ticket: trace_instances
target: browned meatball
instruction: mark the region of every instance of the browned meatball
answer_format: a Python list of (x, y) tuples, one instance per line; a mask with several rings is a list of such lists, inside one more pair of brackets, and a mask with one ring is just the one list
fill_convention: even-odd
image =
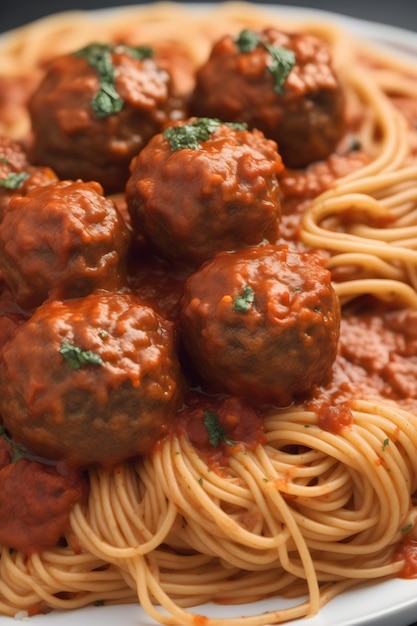
[(14, 294), (18, 305), (27, 310), (33, 309), (49, 297), (64, 298), (84, 296), (99, 288), (118, 289), (126, 283), (126, 262), (129, 240), (129, 235), (126, 225), (112, 200), (104, 197), (100, 184), (95, 182), (85, 183), (78, 181), (61, 181), (47, 186), (34, 188), (24, 196), (18, 194), (12, 198), (0, 225), (0, 265), (5, 281)]
[(61, 459), (74, 466), (88, 466), (94, 464), (109, 466), (133, 456), (149, 452), (151, 447), (165, 432), (181, 402), (181, 380), (172, 325), (131, 295), (102, 292), (79, 299), (64, 301), (49, 301), (38, 308), (32, 317), (17, 329), (12, 340), (5, 345), (0, 355), (0, 411), (4, 424), (15, 442), (24, 445), (33, 452), (50, 459)]
[(283, 167), (275, 142), (266, 139), (260, 131), (249, 131), (240, 125), (229, 126), (213, 119), (203, 118), (192, 118), (186, 121), (178, 122), (163, 133), (155, 136), (139, 154), (131, 166), (132, 174), (126, 186), (127, 205), (135, 229), (143, 233), (162, 255), (176, 263), (196, 267), (219, 251), (241, 248), (267, 240), (275, 243), (278, 235), (280, 212), (279, 189), (277, 175)]
[(182, 102), (189, 98), (195, 83), (195, 77), (196, 63), (193, 55), (185, 42), (181, 43), (178, 41), (164, 40), (154, 41), (155, 57), (159, 65), (168, 71), (172, 80), (173, 94), (177, 96)]
[(56, 174), (48, 167), (41, 167), (33, 166), (28, 160), (24, 147), (20, 142), (4, 137), (0, 137), (0, 222), (13, 194), (26, 194), (32, 188), (49, 184), (58, 180)]
[(336, 354), (340, 319), (340, 308), (338, 299), (330, 281), (330, 274), (315, 255), (290, 251), (287, 247), (266, 245), (247, 249), (233, 253), (220, 253), (187, 279), (182, 305), (181, 317), (183, 342), (195, 367), (212, 390), (228, 392), (262, 402), (283, 406), (289, 404), (295, 396), (308, 392), (313, 386), (328, 381)]
[(120, 45), (115, 47), (103, 44), (93, 44), (75, 53), (62, 56), (52, 61), (42, 82), (29, 101), (29, 105), (34, 141), (31, 152), (34, 162), (50, 166), (63, 178), (95, 180), (101, 183), (107, 193), (122, 191), (128, 177), (130, 160), (144, 146), (151, 136), (160, 131), (166, 123), (183, 115), (183, 111), (178, 109), (178, 100), (171, 95), (171, 80), (167, 71), (162, 69), (151, 56), (152, 52), (148, 47), (132, 48)]
[(344, 99), (341, 85), (333, 69), (329, 51), (325, 43), (313, 35), (281, 32), (274, 28), (268, 28), (259, 33), (245, 30), (235, 39), (228, 34), (214, 44), (209, 58), (197, 72), (195, 89), (189, 109), (193, 115), (219, 117), (224, 120), (246, 122), (249, 126), (258, 128), (277, 142), (285, 165), (292, 168), (299, 168), (328, 156), (334, 150), (344, 131)]
[(87, 477), (79, 470), (70, 470), (59, 464), (55, 465), (19, 458), (0, 469), (0, 541), (2, 545), (30, 554), (55, 547), (64, 536), (70, 533), (70, 513), (77, 502), (84, 504), (88, 491)]

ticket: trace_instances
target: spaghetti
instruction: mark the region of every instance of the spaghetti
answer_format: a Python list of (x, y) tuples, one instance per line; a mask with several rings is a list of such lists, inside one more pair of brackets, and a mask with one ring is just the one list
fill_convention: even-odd
[[(236, 450), (223, 468), (215, 470), (180, 431), (164, 439), (148, 456), (104, 470), (89, 469), (90, 494), (87, 505), (77, 504), (70, 515), (71, 529), (65, 545), (27, 556), (2, 545), (0, 563), (0, 612), (11, 617), (55, 609), (74, 609), (96, 603), (139, 603), (149, 616), (161, 624), (259, 626), (315, 615), (326, 602), (360, 582), (402, 575), (405, 560), (395, 555), (404, 535), (414, 538), (417, 511), (413, 498), (417, 485), (417, 395), (415, 391), (391, 396), (368, 388), (359, 394), (341, 378), (353, 422), (336, 430), (324, 428), (314, 402), (272, 412), (265, 417), (265, 443), (252, 450)], [(101, 40), (149, 43), (171, 41), (186, 45), (197, 67), (207, 56), (211, 43), (222, 34), (279, 23), (280, 28), (315, 33), (328, 41), (348, 102), (349, 125), (368, 159), (363, 166), (334, 179), (314, 197), (300, 200), (300, 241), (303, 246), (324, 251), (336, 291), (344, 308), (370, 296), (399, 310), (417, 310), (417, 133), (408, 110), (417, 111), (417, 73), (411, 64), (354, 40), (337, 26), (321, 22), (279, 20), (247, 4), (217, 6), (210, 14), (194, 14), (173, 4), (121, 11), (97, 22), (89, 14), (77, 13), (51, 17), (8, 34), (1, 43), (0, 80), (7, 86), (19, 84), (24, 96), (40, 76), (52, 49), (57, 54), (80, 48), (99, 36)], [(212, 601), (222, 604), (241, 604), (275, 596), (287, 597), (288, 607), (246, 617), (202, 618), (191, 608)], [(17, 108), (1, 107), (0, 132), (16, 139), (29, 133), (25, 96)], [(407, 356), (413, 362), (417, 352)]]

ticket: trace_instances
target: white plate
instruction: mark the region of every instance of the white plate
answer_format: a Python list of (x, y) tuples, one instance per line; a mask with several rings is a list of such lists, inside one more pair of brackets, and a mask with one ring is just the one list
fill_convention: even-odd
[[(344, 593), (329, 603), (314, 618), (296, 620), (288, 622), (288, 626), (410, 626), (417, 618), (417, 580), (404, 580), (397, 579), (358, 588)], [(155, 626), (155, 622), (151, 619), (136, 605), (123, 606), (93, 607), (67, 612), (57, 612), (46, 615), (29, 618), (28, 622), (34, 626), (91, 626), (96, 623), (102, 626), (113, 626), (117, 624), (124, 626)], [(193, 612), (213, 617), (231, 618), (251, 615), (286, 606), (283, 601), (274, 599), (236, 607), (208, 605), (192, 608)], [(19, 626), (14, 619), (0, 618), (0, 626)]]
[[(387, 581), (373, 583), (348, 591), (332, 600), (314, 618), (295, 620), (289, 623), (290, 626), (408, 626), (417, 621), (417, 580), (394, 579)], [(338, 15), (327, 11), (286, 6), (257, 5), (263, 10), (287, 19), (321, 19), (336, 22), (357, 36), (392, 49), (396, 54), (411, 56), (417, 61), (417, 34), (400, 28)], [(112, 626), (116, 623), (126, 626), (155, 626), (155, 622), (144, 613), (138, 605), (125, 606), (91, 607), (74, 611), (52, 613), (18, 620), (0, 616), (0, 626), (10, 626), (28, 622), (34, 626), (90, 626), (95, 622), (103, 626)], [(193, 608), (191, 612), (219, 618), (229, 618), (252, 615), (289, 606), (278, 598), (246, 605), (225, 607), (211, 604)], [(187, 11), (202, 12), (213, 4), (186, 4)], [(98, 16), (103, 16), (133, 7), (121, 7), (116, 9), (107, 9), (93, 12)]]

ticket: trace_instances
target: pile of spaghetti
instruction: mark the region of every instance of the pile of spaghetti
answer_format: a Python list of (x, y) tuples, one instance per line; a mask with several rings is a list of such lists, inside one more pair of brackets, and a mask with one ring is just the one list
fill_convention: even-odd
[[(0, 133), (19, 140), (28, 133), (29, 123), (24, 98), (39, 80), (49, 57), (81, 48), (93, 41), (124, 41), (132, 45), (170, 41), (186, 47), (197, 68), (207, 58), (211, 46), (221, 35), (269, 26), (317, 35), (327, 41), (347, 100), (347, 137), (358, 145), (352, 168), (337, 155), (283, 177), (284, 227), (297, 232), (300, 246), (324, 253), (342, 309), (340, 345), (334, 368), (331, 399), (341, 393), (352, 420), (337, 429), (324, 422), (313, 402), (294, 402), (290, 407), (269, 411), (264, 419), (265, 442), (252, 449), (238, 449), (218, 468), (201, 455), (184, 432), (165, 438), (151, 453), (106, 469), (89, 469), (89, 502), (75, 505), (70, 516), (71, 531), (62, 545), (28, 555), (3, 545), (0, 560), (0, 612), (11, 617), (56, 609), (74, 609), (93, 604), (139, 603), (152, 619), (163, 624), (197, 624), (192, 607), (210, 602), (238, 605), (276, 596), (278, 609), (250, 617), (208, 618), (200, 623), (260, 626), (315, 615), (328, 600), (361, 582), (405, 575), (407, 556), (417, 541), (415, 494), (417, 484), (417, 334), (417, 236), (417, 74), (415, 63), (354, 38), (337, 25), (320, 20), (287, 20), (249, 5), (220, 5), (207, 13), (195, 13), (170, 4), (128, 10), (97, 18), (81, 13), (58, 15), (27, 26), (2, 38), (0, 56), (0, 86), (10, 94), (1, 104)], [(280, 609), (279, 597), (291, 598), (290, 608)]]

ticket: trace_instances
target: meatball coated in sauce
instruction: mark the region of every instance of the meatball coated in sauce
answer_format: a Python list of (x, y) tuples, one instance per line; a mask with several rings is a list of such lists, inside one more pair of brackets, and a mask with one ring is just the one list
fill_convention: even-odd
[[(259, 44), (244, 50), (239, 44), (239, 36), (235, 39), (229, 34), (214, 44), (209, 59), (197, 70), (195, 90), (191, 100), (190, 111), (192, 115), (219, 117), (226, 121), (246, 122), (250, 128), (257, 128), (276, 141), (285, 166), (292, 168), (301, 168), (312, 162), (326, 158), (335, 148), (343, 134), (345, 125), (344, 112), (344, 98), (341, 84), (333, 69), (330, 54), (325, 42), (313, 35), (301, 33), (285, 33), (273, 28), (267, 28), (258, 34), (253, 33)], [(271, 46), (280, 56), (282, 48), (295, 54), (295, 65), (291, 68), (282, 85), (275, 86), (274, 61), (271, 55)]]
[(161, 134), (156, 135), (139, 154), (131, 166), (132, 174), (126, 186), (126, 198), (134, 229), (143, 233), (162, 255), (176, 264), (196, 267), (222, 250), (232, 250), (259, 243), (264, 240), (275, 242), (279, 232), (280, 205), (277, 175), (283, 168), (276, 144), (257, 130), (249, 131), (242, 127), (231, 127), (216, 120), (191, 118), (177, 123)]
[[(170, 75), (151, 58), (138, 58), (133, 49), (120, 46), (113, 48), (98, 44), (96, 57), (92, 46), (73, 54), (64, 55), (52, 61), (43, 80), (28, 102), (34, 140), (31, 151), (34, 162), (51, 166), (61, 178), (91, 180), (101, 182), (107, 194), (122, 191), (129, 175), (129, 162), (154, 134), (158, 132), (171, 120), (184, 117), (182, 109), (178, 107), (178, 99), (172, 96)], [(100, 74), (104, 68), (107, 73), (104, 77)], [(106, 98), (109, 90), (112, 97)]]
[(167, 71), (171, 78), (173, 95), (179, 99), (179, 109), (183, 108), (191, 93), (194, 87), (196, 63), (194, 56), (185, 42), (166, 40), (160, 40), (153, 43), (153, 48), (155, 51), (155, 58), (159, 66)]
[(78, 181), (61, 181), (54, 184), (33, 189), (24, 196), (13, 196), (0, 225), (0, 267), (3, 272), (5, 281), (15, 296), (17, 304), (25, 310), (31, 310), (48, 298), (62, 299), (83, 296), (101, 288), (118, 290), (126, 283), (126, 260), (130, 236), (123, 219), (112, 200), (103, 196), (100, 184), (95, 182), (85, 183)]
[(56, 174), (48, 167), (40, 167), (32, 165), (29, 161), (25, 150), (22, 144), (18, 141), (5, 137), (0, 137), (0, 222), (3, 217), (5, 211), (12, 197), (18, 194), (26, 194), (32, 188), (49, 184), (58, 180)]
[(79, 471), (70, 470), (60, 464), (50, 465), (22, 458), (4, 466), (0, 471), (0, 543), (29, 555), (57, 545), (59, 541), (70, 529), (70, 512), (76, 503), (85, 501), (88, 491), (88, 484), (85, 476)]
[(233, 253), (220, 253), (187, 279), (182, 305), (181, 320), (183, 342), (193, 364), (211, 391), (227, 392), (263, 403), (270, 403), (280, 406), (288, 405), (297, 395), (306, 393), (315, 385), (324, 383), (330, 378), (332, 366), (336, 355), (340, 320), (339, 302), (331, 283), (330, 274), (314, 254), (291, 252), (287, 247), (266, 245), (247, 249)]
[(53, 301), (43, 304), (28, 321), (20, 326), (0, 353), (0, 411), (4, 424), (15, 442), (23, 444), (31, 451), (46, 458), (64, 461), (72, 466), (111, 465), (139, 454), (148, 453), (153, 444), (165, 433), (182, 400), (182, 387), (180, 369), (176, 354), (173, 326), (130, 294), (118, 294), (105, 292), (63, 302)]

